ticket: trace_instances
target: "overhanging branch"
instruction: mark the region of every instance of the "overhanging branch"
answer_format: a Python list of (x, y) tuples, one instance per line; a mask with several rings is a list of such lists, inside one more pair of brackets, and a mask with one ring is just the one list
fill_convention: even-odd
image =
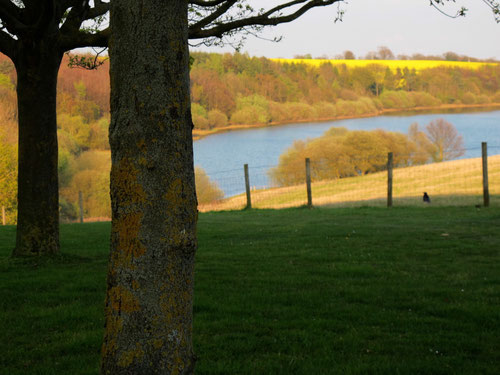
[(0, 52), (4, 54), (10, 58), (12, 60), (14, 59), (15, 45), (16, 41), (9, 34), (4, 31), (0, 31)]
[(189, 4), (204, 7), (213, 7), (221, 4), (227, 1), (228, 0), (209, 0), (205, 1), (201, 0), (193, 0), (188, 2)]
[(18, 32), (24, 31), (27, 27), (21, 20), (21, 9), (14, 5), (11, 1), (7, 0), (0, 0), (0, 18), (5, 28), (12, 34), (17, 35)]
[(81, 48), (93, 46), (94, 47), (107, 47), (110, 33), (110, 29), (108, 28), (103, 30), (95, 33), (88, 33), (80, 30), (66, 35), (61, 35), (61, 46), (64, 51), (68, 51), (77, 48)]
[(206, 26), (208, 25), (227, 12), (234, 4), (238, 2), (238, 0), (232, 0), (228, 1), (224, 1), (226, 2), (223, 4), (212, 13), (206, 17), (197, 22), (190, 27), (193, 29), (201, 29)]
[[(221, 38), (225, 34), (229, 32), (251, 26), (272, 26), (293, 21), (301, 16), (311, 9), (330, 5), (342, 2), (345, 0), (295, 0), (277, 6), (256, 16), (234, 20), (230, 19), (226, 22), (222, 21), (213, 23), (214, 20), (207, 24), (203, 19), (194, 24), (189, 27), (189, 39), (197, 39), (215, 37)], [(282, 11), (294, 6), (300, 5), (303, 4), (299, 9), (287, 15), (281, 15)], [(204, 24), (209, 27), (206, 28), (198, 26)], [(208, 15), (206, 19), (212, 16)]]

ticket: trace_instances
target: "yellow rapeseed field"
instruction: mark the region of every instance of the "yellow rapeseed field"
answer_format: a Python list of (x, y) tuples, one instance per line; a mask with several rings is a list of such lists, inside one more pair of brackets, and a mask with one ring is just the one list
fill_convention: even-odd
[(281, 63), (298, 64), (303, 64), (316, 67), (326, 63), (329, 63), (333, 65), (340, 65), (345, 64), (348, 68), (365, 67), (369, 65), (378, 65), (389, 68), (395, 71), (399, 68), (402, 70), (405, 68), (418, 71), (426, 69), (441, 67), (462, 68), (476, 70), (484, 66), (492, 66), (499, 65), (496, 63), (472, 62), (446, 61), (428, 60), (339, 60), (317, 59), (284, 59), (274, 58), (270, 60)]

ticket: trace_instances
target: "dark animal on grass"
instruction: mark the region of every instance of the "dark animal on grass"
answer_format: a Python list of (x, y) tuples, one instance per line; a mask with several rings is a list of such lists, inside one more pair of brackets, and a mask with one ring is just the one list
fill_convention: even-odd
[(423, 198), (423, 202), (425, 203), (429, 203), (431, 202), (430, 199), (429, 194), (428, 196), (427, 192), (424, 192)]

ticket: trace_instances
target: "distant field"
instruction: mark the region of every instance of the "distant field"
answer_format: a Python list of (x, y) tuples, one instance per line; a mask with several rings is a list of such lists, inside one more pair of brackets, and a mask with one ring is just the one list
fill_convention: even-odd
[[(394, 205), (414, 206), (423, 204), (421, 198), (424, 191), (430, 194), (433, 205), (447, 206), (452, 205), (474, 205), (482, 203), (482, 165), (481, 158), (474, 158), (403, 168), (394, 169), (393, 193)], [(387, 172), (379, 172), (363, 176), (316, 182), (312, 184), (313, 205), (348, 207), (365, 205), (370, 206), (386, 206), (387, 188)], [(296, 207), (306, 204), (307, 200), (305, 184), (294, 186), (252, 191), (252, 206), (256, 208), (277, 208)], [(488, 157), (489, 181), (491, 204), (500, 204), (500, 155)], [(242, 194), (211, 205), (200, 206), (200, 211), (242, 209), (246, 203), (246, 196)]]
[(270, 60), (282, 63), (303, 64), (309, 65), (317, 67), (323, 64), (328, 63), (335, 65), (340, 65), (345, 64), (348, 68), (364, 67), (371, 65), (380, 65), (391, 68), (393, 70), (408, 68), (418, 71), (425, 69), (441, 67), (462, 68), (476, 70), (484, 66), (496, 66), (496, 63), (470, 62), (447, 61), (425, 60), (338, 60), (316, 59), (279, 59), (275, 58)]

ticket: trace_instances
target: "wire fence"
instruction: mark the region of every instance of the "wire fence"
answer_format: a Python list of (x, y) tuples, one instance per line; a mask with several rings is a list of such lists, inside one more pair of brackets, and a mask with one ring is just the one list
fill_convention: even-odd
[[(484, 183), (488, 182), (489, 205), (500, 205), (500, 151), (500, 147), (492, 147), (489, 149), (498, 155), (487, 157), (487, 181), (484, 181), (483, 158), (462, 159), (417, 165), (404, 165), (409, 155), (394, 154), (394, 165), (392, 172), (391, 197), (389, 197), (389, 171), (387, 167), (388, 160), (374, 159), (310, 160), (311, 198), (308, 194), (305, 161), (281, 172), (287, 177), (273, 181), (273, 171), (278, 170), (279, 166), (248, 168), (249, 191), (246, 190), (245, 175), (243, 165), (239, 174), (217, 174), (212, 182), (224, 191), (234, 192), (222, 199), (200, 202), (199, 211), (240, 210), (248, 207), (257, 208), (271, 208), (275, 209), (308, 205), (308, 199), (315, 206), (346, 207), (375, 206), (387, 206), (391, 198), (391, 206), (415, 206), (427, 204), (446, 206), (484, 205)], [(430, 198), (430, 202), (423, 202), (424, 191)], [(268, 185), (263, 187), (262, 181), (268, 181)], [(350, 172), (347, 166), (355, 167)], [(363, 165), (365, 170), (356, 167)]]
[[(494, 156), (454, 160), (416, 165), (408, 165), (409, 160), (414, 160), (416, 155), (393, 154), (392, 169), (388, 158), (375, 158), (367, 159), (342, 157), (334, 159), (309, 160), (309, 185), (305, 159), (287, 169), (282, 166), (243, 166), (238, 170), (229, 170), (210, 173), (208, 182), (197, 179), (198, 210), (202, 212), (228, 210), (241, 210), (246, 208), (277, 209), (309, 205), (330, 207), (393, 206), (420, 206), (424, 205), (451, 206), (500, 206), (500, 147), (489, 147), (488, 152)], [(109, 188), (83, 189), (79, 192), (63, 193), (60, 199), (60, 219), (67, 222), (111, 220)], [(1, 206), (2, 224), (15, 224), (15, 207)], [(430, 202), (423, 202), (424, 191), (430, 198)]]

